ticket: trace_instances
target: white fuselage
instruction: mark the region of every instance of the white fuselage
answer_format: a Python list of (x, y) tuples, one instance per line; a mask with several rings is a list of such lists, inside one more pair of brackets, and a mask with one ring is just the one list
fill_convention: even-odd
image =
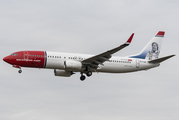
[[(136, 72), (134, 71), (137, 71), (144, 70), (159, 66), (159, 64), (152, 64), (148, 63), (148, 61), (144, 59), (131, 58), (125, 57), (120, 57), (114, 56), (110, 58), (109, 61), (104, 62), (103, 65), (99, 65), (99, 66), (96, 71), (97, 72), (115, 73)], [(71, 53), (53, 52), (46, 52), (47, 54), (47, 59), (45, 68), (52, 69), (60, 69), (70, 71), (72, 71), (71, 69), (66, 69), (64, 66), (64, 62), (67, 60), (82, 61), (95, 55), (83, 54), (76, 53), (78, 54)], [(85, 69), (80, 69), (82, 70), (73, 70), (73, 71), (78, 72), (79, 72)], [(93, 71), (95, 70), (90, 70)]]

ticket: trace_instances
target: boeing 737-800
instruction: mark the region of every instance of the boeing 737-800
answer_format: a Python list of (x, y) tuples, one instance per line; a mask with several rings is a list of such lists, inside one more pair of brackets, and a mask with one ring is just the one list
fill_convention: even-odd
[(125, 57), (111, 56), (115, 53), (124, 48), (130, 44), (134, 35), (134, 33), (132, 34), (128, 40), (124, 44), (120, 45), (120, 46), (97, 55), (82, 54), (66, 53), (59, 52), (37, 51), (23, 51), (15, 52), (10, 55), (3, 58), (4, 61), (12, 65), (12, 66), (21, 69), (17, 72), (21, 73), (22, 72), (21, 67), (41, 68), (48, 69), (54, 69), (54, 73), (56, 77), (57, 76), (69, 77), (75, 73), (76, 72), (80, 72), (81, 74), (80, 80), (85, 80), (86, 76), (85, 78), (85, 73), (88, 77), (92, 75), (92, 72), (118, 73), (123, 73), (139, 71), (143, 70), (147, 70), (151, 68), (157, 67), (161, 64), (160, 63), (176, 55), (172, 55), (160, 58), (159, 57), (161, 46), (165, 32), (161, 31), (159, 31), (149, 42), (142, 50), (139, 54), (133, 55), (132, 55)]

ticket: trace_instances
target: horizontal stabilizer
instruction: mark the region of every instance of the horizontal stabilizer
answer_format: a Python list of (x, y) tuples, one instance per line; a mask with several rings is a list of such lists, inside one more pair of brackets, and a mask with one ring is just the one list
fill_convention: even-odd
[(160, 63), (176, 55), (171, 55), (169, 56), (168, 56), (160, 58), (153, 60), (149, 61), (149, 63), (155, 63), (153, 64), (157, 63)]

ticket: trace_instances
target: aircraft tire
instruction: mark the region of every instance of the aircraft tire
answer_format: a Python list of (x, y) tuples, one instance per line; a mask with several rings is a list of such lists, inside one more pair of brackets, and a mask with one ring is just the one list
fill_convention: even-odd
[(18, 73), (22, 73), (22, 70), (19, 70)]
[(80, 80), (83, 81), (84, 81), (86, 77), (83, 75), (81, 75)]
[(85, 74), (89, 77), (93, 74), (91, 73), (93, 72), (89, 71)]

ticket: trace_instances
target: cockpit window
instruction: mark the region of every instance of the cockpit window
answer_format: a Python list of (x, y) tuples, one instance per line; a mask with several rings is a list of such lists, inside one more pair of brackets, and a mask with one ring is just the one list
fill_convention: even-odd
[(14, 54), (10, 54), (14, 56), (19, 55), (16, 53), (12, 53)]

